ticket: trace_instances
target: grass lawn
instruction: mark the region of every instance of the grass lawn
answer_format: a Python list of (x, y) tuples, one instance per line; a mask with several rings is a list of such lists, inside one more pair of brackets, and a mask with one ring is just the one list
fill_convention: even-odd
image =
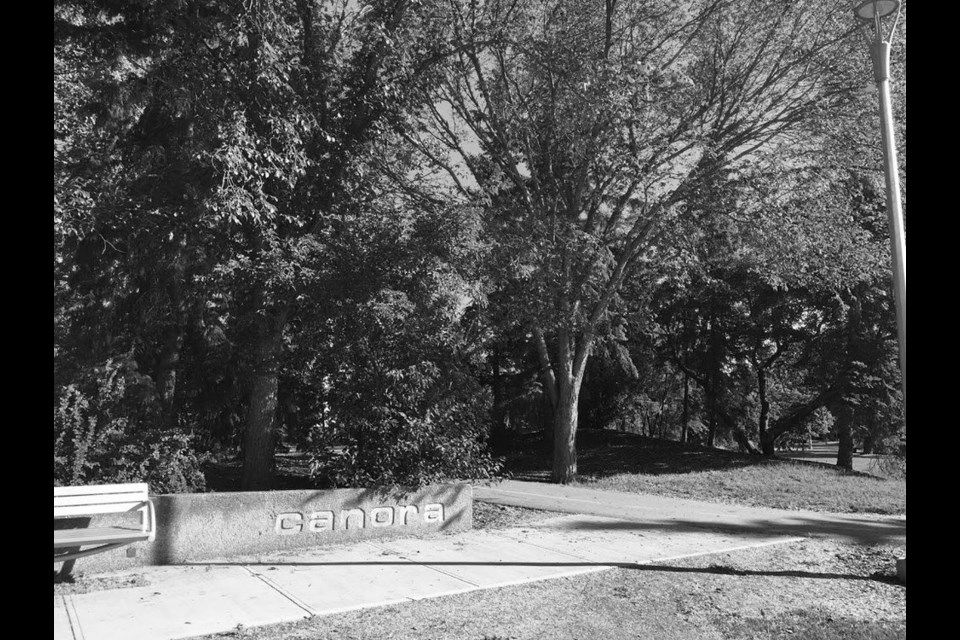
[[(770, 459), (728, 451), (691, 446), (620, 432), (583, 430), (578, 435), (578, 459), (579, 483), (594, 488), (786, 509), (801, 509), (839, 513), (906, 514), (906, 483), (904, 479), (883, 478), (857, 472), (849, 472), (830, 465), (776, 458)], [(506, 454), (506, 470), (516, 479), (549, 480), (550, 453), (538, 439), (528, 438), (519, 441), (514, 449)]]

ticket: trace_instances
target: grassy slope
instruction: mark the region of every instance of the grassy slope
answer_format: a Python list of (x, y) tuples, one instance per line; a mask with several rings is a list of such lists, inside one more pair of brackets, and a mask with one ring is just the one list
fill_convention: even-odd
[[(636, 492), (767, 507), (845, 513), (906, 514), (906, 480), (881, 478), (817, 463), (765, 458), (728, 451), (686, 446), (627, 433), (582, 430), (578, 435), (578, 467), (581, 484), (596, 488), (627, 492)], [(519, 440), (506, 456), (506, 468), (511, 475), (519, 479), (544, 480), (549, 479), (550, 453), (537, 439)]]

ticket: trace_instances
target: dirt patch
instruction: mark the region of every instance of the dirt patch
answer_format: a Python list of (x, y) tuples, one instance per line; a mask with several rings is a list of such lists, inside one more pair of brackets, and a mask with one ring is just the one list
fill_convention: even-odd
[(87, 576), (81, 573), (64, 574), (54, 571), (54, 595), (73, 595), (113, 589), (148, 586), (150, 582), (143, 572)]
[(530, 524), (542, 520), (556, 517), (561, 514), (554, 512), (474, 501), (473, 506), (473, 529), (493, 529)]

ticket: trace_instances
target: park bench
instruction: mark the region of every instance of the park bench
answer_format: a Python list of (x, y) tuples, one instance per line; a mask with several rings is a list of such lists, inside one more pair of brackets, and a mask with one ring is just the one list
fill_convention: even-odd
[(67, 561), (116, 548), (139, 541), (154, 541), (156, 532), (156, 521), (154, 507), (148, 496), (148, 485), (144, 483), (132, 483), (65, 487), (54, 487), (54, 518), (77, 517), (134, 512), (139, 512), (140, 520), (139, 527), (125, 526), (112, 526), (54, 529), (54, 563)]

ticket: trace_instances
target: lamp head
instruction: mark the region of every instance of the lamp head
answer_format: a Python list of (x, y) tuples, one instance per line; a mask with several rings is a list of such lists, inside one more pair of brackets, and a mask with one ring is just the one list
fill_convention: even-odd
[(865, 21), (872, 21), (876, 18), (882, 18), (895, 12), (898, 8), (900, 4), (900, 0), (866, 0), (858, 5), (854, 10), (858, 18)]
[[(894, 30), (900, 14), (901, 6), (901, 0), (863, 0), (854, 8), (854, 12), (861, 25), (861, 31), (869, 44), (872, 42), (889, 44), (893, 36)], [(892, 16), (887, 20), (883, 20), (888, 16)]]

